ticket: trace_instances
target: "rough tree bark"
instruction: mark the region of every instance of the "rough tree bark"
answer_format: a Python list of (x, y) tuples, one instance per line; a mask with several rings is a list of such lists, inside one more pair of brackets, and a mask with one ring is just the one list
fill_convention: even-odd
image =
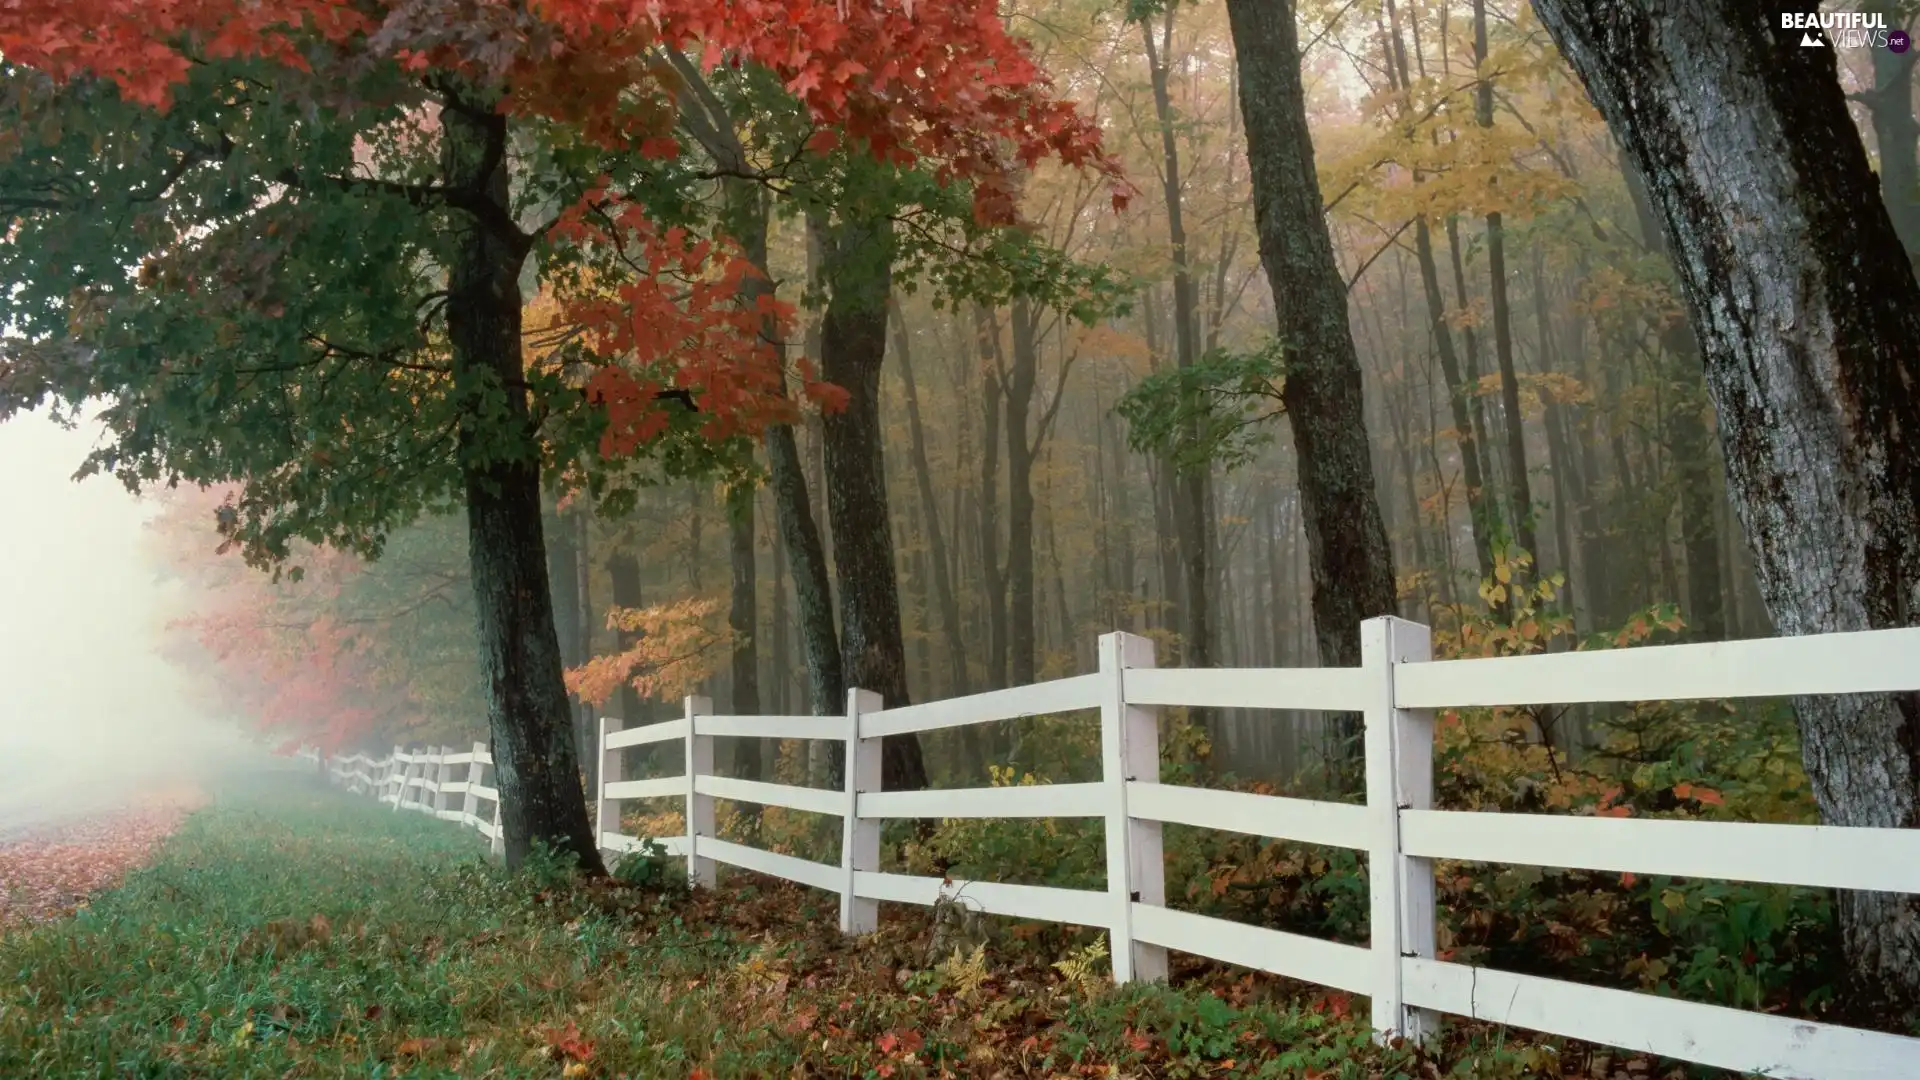
[[(1789, 635), (1920, 624), (1920, 374), (1920, 292), (1839, 89), (1833, 50), (1799, 47), (1799, 33), (1772, 26), (1773, 12), (1738, 0), (1535, 0), (1535, 8), (1646, 181), (1691, 314), (1717, 411), (1733, 501), (1746, 530), (1765, 603), (1779, 632)], [(1920, 695), (1809, 698), (1797, 702), (1805, 762), (1824, 821), (1847, 826), (1920, 827)], [(1840, 920), (1855, 1004), (1920, 1008), (1920, 898), (1880, 892), (1841, 895)]]
[[(892, 226), (888, 218), (876, 217), (834, 221), (822, 237), (830, 295), (822, 326), (822, 375), (850, 395), (845, 408), (824, 417), (828, 507), (841, 600), (843, 665), (849, 684), (879, 694), (890, 709), (910, 703), (882, 448), (879, 377), (885, 354), (891, 284)], [(924, 789), (928, 776), (917, 736), (889, 736), (882, 742), (883, 786), (888, 790)]]
[[(1336, 264), (1325, 220), (1306, 113), (1292, 0), (1228, 0), (1228, 12), (1238, 59), (1241, 101), (1247, 132), (1259, 247), (1274, 296), (1287, 298), (1280, 306), (1280, 339), (1286, 343), (1283, 401), (1292, 430), (1308, 544), (1314, 624), (1322, 665), (1353, 666), (1360, 660), (1359, 624), (1366, 618), (1395, 613), (1396, 597), (1392, 557), (1380, 512), (1366, 429), (1361, 371), (1349, 324), (1346, 285)], [(1358, 752), (1358, 719), (1347, 715), (1334, 721), (1339, 743), (1349, 752)]]
[[(458, 438), (467, 505), (471, 574), (508, 866), (519, 867), (536, 843), (573, 855), (584, 872), (605, 873), (582, 791), (547, 572), (542, 512), (540, 459), (524, 388), (519, 277), (528, 246), (466, 213), (449, 214), (446, 311), (455, 390), (465, 403)], [(509, 206), (507, 121), (484, 104), (454, 100), (442, 113), (443, 169), (447, 186), (473, 191), (505, 212)], [(497, 394), (505, 421), (481, 419), (482, 400)]]

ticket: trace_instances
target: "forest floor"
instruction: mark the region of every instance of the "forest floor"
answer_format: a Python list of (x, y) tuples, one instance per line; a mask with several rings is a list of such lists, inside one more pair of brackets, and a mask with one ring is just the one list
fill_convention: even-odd
[[(223, 789), (161, 844), (153, 861), (66, 919), (0, 933), (0, 1076), (818, 1077), (1027, 1076), (1382, 1078), (1681, 1075), (1644, 1061), (1537, 1042), (1470, 1025), (1453, 1025), (1437, 1058), (1371, 1044), (1363, 1001), (1202, 965), (1177, 969), (1175, 986), (1113, 988), (1100, 973), (1098, 936), (1052, 928), (1013, 927), (970, 955), (934, 963), (925, 911), (887, 909), (880, 932), (852, 943), (837, 935), (832, 897), (735, 873), (699, 893), (621, 883), (581, 886), (550, 865), (510, 876), (488, 859), (475, 833), (323, 788), (310, 777), (278, 777)], [(125, 831), (151, 838), (165, 821), (126, 819)]]
[(63, 918), (85, 905), (91, 896), (119, 882), (130, 869), (148, 860), (156, 848), (205, 797), (198, 787), (186, 785), (142, 793), (131, 805), (91, 806), (27, 818), (0, 819), (0, 936), (9, 928)]

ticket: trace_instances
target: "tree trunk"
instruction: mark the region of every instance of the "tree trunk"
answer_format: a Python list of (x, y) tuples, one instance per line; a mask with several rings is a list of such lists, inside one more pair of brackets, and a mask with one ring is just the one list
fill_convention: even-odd
[[(1648, 184), (1700, 342), (1736, 508), (1748, 535), (1765, 604), (1781, 634), (1792, 635), (1920, 624), (1920, 456), (1911, 444), (1920, 427), (1920, 292), (1838, 88), (1833, 49), (1800, 48), (1799, 33), (1770, 26), (1771, 14), (1737, 0), (1534, 0), (1539, 14)], [(1920, 694), (1836, 696), (1797, 701), (1805, 762), (1824, 820), (1831, 825), (1920, 828)], [(1840, 919), (1855, 1003), (1920, 1008), (1920, 896), (1853, 892), (1841, 896)]]
[[(447, 319), (455, 387), (463, 403), (458, 440), (468, 512), (471, 575), (508, 867), (519, 867), (536, 844), (573, 856), (586, 874), (605, 874), (582, 792), (546, 565), (539, 450), (524, 388), (519, 277), (526, 248), (471, 215), (449, 214)], [(449, 187), (474, 191), (504, 211), (509, 204), (506, 120), (483, 106), (475, 109), (450, 108), (443, 111), (443, 167)]]
[[(583, 508), (573, 514), (570, 522), (577, 552), (575, 560), (576, 628), (582, 659), (593, 656), (594, 625), (590, 567), (591, 563), (590, 513)], [(576, 748), (580, 756), (587, 792), (598, 791), (600, 764), (598, 750), (599, 726), (595, 709), (592, 703), (582, 700), (575, 703), (576, 721)]]
[[(610, 581), (611, 605), (625, 609), (637, 609), (645, 606), (640, 565), (633, 551), (623, 548), (608, 556), (607, 565)], [(622, 682), (620, 689), (621, 715), (624, 727), (637, 727), (649, 721), (648, 703), (629, 680)], [(615, 645), (622, 651), (630, 650), (639, 642), (641, 635), (638, 631), (620, 630)]]
[(911, 437), (912, 462), (930, 549), (932, 579), (948, 661), (951, 696), (962, 696), (970, 693), (959, 605), (949, 568), (946, 535), (939, 516), (939, 504), (931, 469), (913, 370), (911, 348), (904, 317), (896, 304), (893, 308), (896, 343)]
[[(754, 504), (755, 490), (750, 480), (732, 484), (727, 491), (731, 580), (729, 627), (732, 637), (731, 660), (731, 709), (735, 715), (752, 716), (762, 713), (759, 686), (757, 577)], [(761, 780), (761, 745), (758, 739), (736, 739), (734, 763), (737, 775)], [(757, 814), (758, 805), (749, 808)]]
[[(1525, 441), (1525, 425), (1520, 405), (1512, 339), (1511, 316), (1505, 255), (1503, 215), (1497, 210), (1485, 214), (1491, 309), (1494, 323), (1496, 360), (1500, 377), (1508, 462), (1511, 515), (1518, 544), (1532, 560), (1535, 571), (1543, 570), (1537, 537)], [(1486, 0), (1473, 0), (1474, 54), (1478, 83), (1476, 89), (1476, 120), (1483, 129), (1493, 127), (1492, 82), (1486, 67), (1488, 54)], [(1510, 595), (1524, 592), (1532, 576), (1514, 566), (1514, 577), (1508, 588)]]
[[(1176, 362), (1181, 369), (1199, 362), (1199, 319), (1197, 289), (1193, 278), (1188, 236), (1185, 227), (1181, 168), (1170, 87), (1170, 52), (1177, 4), (1163, 6), (1161, 42), (1156, 46), (1150, 20), (1140, 20), (1161, 142), (1161, 176), (1167, 214), (1168, 239), (1173, 265), (1173, 318)], [(1170, 469), (1173, 499), (1172, 522), (1180, 549), (1183, 574), (1181, 617), (1182, 644), (1181, 665), (1190, 668), (1209, 667), (1214, 661), (1214, 641), (1211, 503), (1208, 466), (1201, 464), (1185, 469)], [(1198, 709), (1188, 711), (1196, 723), (1207, 726), (1207, 713)]]
[(979, 540), (988, 629), (987, 689), (1007, 688), (1008, 624), (1005, 576), (999, 559), (998, 482), (1003, 385), (1000, 376), (1000, 347), (997, 321), (990, 310), (978, 305), (974, 308), (974, 321), (981, 373), (981, 404), (984, 429), (979, 506)]
[(773, 574), (769, 669), (768, 673), (772, 692), (771, 708), (776, 715), (789, 715), (790, 659), (788, 592), (785, 546), (776, 535), (772, 544), (772, 564)]
[(1472, 414), (1472, 391), (1462, 374), (1446, 312), (1428, 227), (1424, 219), (1416, 220), (1416, 252), (1428, 309), (1430, 325), (1446, 386), (1455, 439), (1461, 457), (1467, 504), (1478, 569), (1482, 580), (1491, 580), (1493, 573), (1493, 542), (1491, 534), (1496, 518), (1488, 504), (1485, 474), (1480, 463), (1484, 450), (1477, 438), (1479, 427)]
[[(1549, 392), (1542, 391), (1543, 425), (1547, 439), (1554, 530), (1560, 570), (1569, 583), (1573, 580), (1574, 549), (1568, 504), (1571, 487), (1569, 479), (1571, 453), (1566, 444), (1563, 407), (1551, 401)], [(1532, 272), (1534, 315), (1537, 333), (1538, 367), (1543, 376), (1554, 371), (1554, 346), (1553, 325), (1547, 297), (1547, 278), (1542, 247), (1536, 243), (1533, 247)]]
[[(893, 246), (890, 220), (877, 218), (834, 222), (825, 238), (826, 274), (832, 295), (822, 325), (822, 376), (848, 393), (847, 407), (824, 417), (828, 483), (828, 506), (835, 547), (835, 566), (840, 586), (843, 664), (850, 685), (879, 694), (888, 709), (909, 704), (898, 588), (884, 470), (879, 378), (885, 355)], [(916, 790), (926, 787), (927, 776), (918, 737), (904, 734), (883, 739), (883, 787), (889, 790)]]
[[(543, 521), (543, 527), (551, 526), (547, 555), (549, 587), (554, 603), (556, 635), (563, 668), (571, 668), (583, 663), (589, 653), (586, 623), (584, 577), (585, 573), (584, 528), (576, 512), (563, 511)], [(597, 741), (587, 734), (584, 718), (592, 714), (587, 704), (569, 700), (576, 755), (587, 772), (587, 790), (593, 790), (594, 776), (592, 753)]]
[[(1228, 12), (1237, 53), (1241, 100), (1247, 129), (1259, 247), (1274, 296), (1287, 298), (1280, 306), (1280, 338), (1286, 345), (1283, 399), (1292, 430), (1309, 551), (1314, 622), (1322, 665), (1355, 667), (1360, 661), (1360, 621), (1395, 612), (1393, 563), (1379, 508), (1366, 429), (1361, 372), (1348, 321), (1347, 294), (1324, 218), (1306, 115), (1293, 3), (1273, 0), (1228, 0)], [(1341, 716), (1333, 721), (1346, 766), (1358, 759), (1358, 718)]]
[[(1427, 310), (1429, 327), (1446, 385), (1456, 444), (1461, 458), (1472, 536), (1481, 580), (1493, 579), (1492, 524), (1495, 519), (1487, 503), (1488, 494), (1482, 462), (1485, 446), (1479, 439), (1481, 426), (1472, 412), (1476, 400), (1462, 373), (1453, 335), (1448, 319), (1428, 221), (1422, 216), (1415, 219), (1415, 252)], [(1388, 53), (1389, 70), (1397, 75), (1397, 89), (1403, 94), (1400, 106), (1403, 117), (1411, 111), (1411, 79), (1397, 7), (1389, 0), (1386, 6), (1391, 28), (1391, 47)], [(1422, 179), (1417, 171), (1414, 177), (1416, 184)], [(1443, 536), (1447, 533), (1443, 519)]]
[[(823, 539), (813, 511), (806, 474), (791, 424), (769, 426), (763, 437), (780, 538), (791, 565), (809, 693), (810, 712), (815, 715), (838, 715), (846, 710), (844, 669), (834, 618), (830, 578)], [(741, 184), (728, 192), (735, 205), (735, 229), (749, 262), (764, 273), (747, 277), (743, 289), (743, 302), (751, 303), (772, 292), (774, 280), (768, 267), (768, 232), (764, 197), (754, 185)]]
[(1011, 361), (1005, 382), (1005, 431), (1008, 455), (1008, 491), (1007, 580), (1009, 677), (1013, 686), (1031, 685), (1037, 678), (1036, 597), (1034, 542), (1035, 507), (1032, 480), (1034, 456), (1029, 436), (1029, 414), (1037, 379), (1038, 313), (1029, 300), (1015, 299), (1011, 313)]
[[(1682, 542), (1687, 566), (1687, 619), (1694, 636), (1713, 641), (1726, 638), (1718, 523), (1720, 499), (1707, 412), (1706, 390), (1698, 343), (1690, 326), (1680, 318), (1659, 328), (1661, 346), (1677, 369), (1672, 385), (1681, 395), (1669, 411), (1669, 442), (1679, 483)], [(1642, 179), (1633, 162), (1623, 160), (1620, 165), (1636, 211), (1643, 244), (1667, 256), (1668, 252)]]

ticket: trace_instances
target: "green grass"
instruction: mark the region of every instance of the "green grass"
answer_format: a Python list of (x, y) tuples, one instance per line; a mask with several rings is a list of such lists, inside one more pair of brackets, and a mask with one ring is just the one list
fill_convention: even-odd
[(1054, 968), (1062, 950), (1093, 938), (1060, 939), (1054, 951), (1008, 939), (987, 947), (985, 968), (928, 967), (924, 912), (889, 913), (880, 933), (856, 945), (837, 936), (831, 896), (724, 873), (720, 889), (691, 896), (625, 887), (576, 887), (550, 867), (511, 877), (487, 860), (475, 833), (298, 781), (227, 793), (185, 823), (152, 864), (69, 921), (0, 937), (0, 1077), (551, 1077), (1064, 1075), (1337, 1077), (1518, 1076), (1542, 1051), (1523, 1046), (1453, 1053), (1449, 1069), (1370, 1045), (1363, 1028), (1247, 978), (1196, 979), (1185, 989), (1098, 990), (1099, 978), (1076, 983)]

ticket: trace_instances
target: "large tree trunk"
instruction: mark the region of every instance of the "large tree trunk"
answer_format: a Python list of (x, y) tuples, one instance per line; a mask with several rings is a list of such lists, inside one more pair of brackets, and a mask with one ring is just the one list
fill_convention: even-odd
[[(1700, 341), (1734, 500), (1749, 539), (1765, 603), (1779, 632), (1790, 635), (1920, 624), (1920, 393), (1920, 292), (1839, 89), (1832, 48), (1800, 48), (1799, 33), (1772, 26), (1773, 13), (1737, 0), (1534, 0), (1540, 15), (1647, 182)], [(1797, 702), (1805, 761), (1824, 820), (1844, 826), (1920, 827), (1920, 695), (1828, 697)], [(1920, 897), (1855, 892), (1841, 896), (1840, 918), (1856, 1001), (1920, 1008)]]
[[(603, 875), (604, 867), (586, 812), (547, 574), (539, 451), (524, 389), (519, 276), (525, 248), (468, 214), (450, 214), (446, 311), (456, 391), (464, 404), (458, 438), (468, 513), (471, 570), (508, 866), (518, 868), (536, 843), (575, 857), (582, 871)], [(503, 210), (508, 206), (507, 121), (488, 110), (443, 110), (443, 167), (449, 187), (477, 192)]]
[[(909, 704), (899, 599), (883, 459), (879, 377), (885, 354), (891, 282), (891, 221), (877, 218), (834, 222), (825, 243), (830, 298), (822, 326), (822, 374), (850, 395), (845, 408), (825, 416), (828, 505), (841, 598), (843, 661), (849, 685), (878, 693), (888, 709)], [(883, 739), (883, 786), (890, 791), (925, 788), (928, 779), (918, 737), (906, 734)]]
[[(1249, 146), (1259, 247), (1274, 296), (1287, 298), (1280, 306), (1280, 339), (1286, 343), (1283, 401), (1292, 429), (1309, 550), (1314, 623), (1322, 665), (1355, 667), (1360, 661), (1359, 623), (1366, 618), (1394, 613), (1396, 599), (1392, 558), (1379, 508), (1366, 429), (1361, 370), (1349, 326), (1345, 283), (1336, 264), (1323, 212), (1306, 115), (1293, 3), (1279, 0), (1227, 0)], [(1358, 755), (1358, 718), (1346, 716), (1334, 720), (1337, 740), (1345, 753)]]

